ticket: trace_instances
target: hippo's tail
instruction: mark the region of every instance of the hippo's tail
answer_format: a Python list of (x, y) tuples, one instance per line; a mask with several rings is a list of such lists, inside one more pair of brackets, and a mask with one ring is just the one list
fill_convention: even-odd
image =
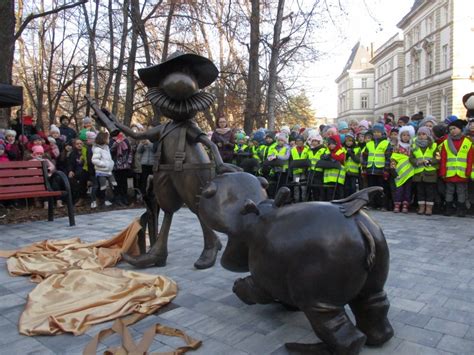
[(366, 263), (366, 268), (370, 271), (374, 265), (375, 261), (376, 251), (376, 247), (374, 238), (368, 227), (367, 227), (361, 219), (356, 217), (355, 220), (360, 231), (361, 232), (365, 242), (367, 248)]
[(383, 188), (378, 186), (366, 188), (355, 193), (343, 199), (337, 200), (332, 201), (332, 203), (340, 205), (340, 211), (345, 215), (343, 216), (349, 217), (355, 214), (360, 211), (363, 207), (367, 205), (370, 199), (370, 194), (375, 193), (383, 193)]

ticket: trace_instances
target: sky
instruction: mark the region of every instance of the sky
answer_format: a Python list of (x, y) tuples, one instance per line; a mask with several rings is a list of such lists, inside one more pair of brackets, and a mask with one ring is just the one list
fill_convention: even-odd
[(374, 51), (400, 30), (395, 26), (410, 10), (415, 0), (341, 0), (341, 4), (348, 15), (337, 17), (324, 31), (323, 36), (325, 40), (320, 49), (327, 54), (323, 55), (321, 59), (310, 67), (304, 79), (308, 82), (306, 93), (310, 99), (318, 117), (337, 118), (337, 87), (334, 81), (341, 73), (344, 66), (350, 56), (351, 50), (358, 41), (367, 45), (374, 42)]

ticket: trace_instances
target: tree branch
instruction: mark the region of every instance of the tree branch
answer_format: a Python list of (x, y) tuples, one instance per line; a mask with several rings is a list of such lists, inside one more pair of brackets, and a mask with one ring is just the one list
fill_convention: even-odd
[(80, 0), (79, 2), (73, 3), (68, 4), (55, 8), (51, 10), (35, 14), (32, 14), (28, 15), (17, 31), (14, 36), (14, 40), (17, 40), (21, 35), (31, 21), (37, 18), (43, 17), (52, 14), (58, 13), (58, 12), (84, 4), (88, 2), (88, 0)]

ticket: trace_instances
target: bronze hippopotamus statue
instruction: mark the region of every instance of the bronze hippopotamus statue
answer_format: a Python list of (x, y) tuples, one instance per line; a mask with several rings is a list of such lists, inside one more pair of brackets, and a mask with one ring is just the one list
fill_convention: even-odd
[[(393, 330), (387, 318), (389, 303), (384, 288), (389, 269), (389, 250), (382, 230), (361, 208), (369, 201), (369, 193), (382, 190), (378, 186), (363, 190), (343, 200), (328, 202), (313, 202), (285, 205), (290, 191), (286, 188), (280, 189), (275, 200), (268, 200), (265, 190), (267, 181), (242, 172), (222, 174), (212, 180), (203, 190), (199, 208), (199, 216), (208, 227), (228, 235), (228, 242), (221, 260), (223, 267), (236, 272), (250, 272), (250, 276), (235, 280), (233, 290), (242, 301), (248, 304), (265, 304), (276, 301), (304, 312), (316, 334), (323, 342), (318, 344), (286, 344), (289, 349), (309, 351), (317, 353), (358, 354), (364, 344), (373, 345), (383, 344), (393, 336)], [(347, 303), (351, 308), (356, 320), (356, 326), (351, 322), (343, 308)]]

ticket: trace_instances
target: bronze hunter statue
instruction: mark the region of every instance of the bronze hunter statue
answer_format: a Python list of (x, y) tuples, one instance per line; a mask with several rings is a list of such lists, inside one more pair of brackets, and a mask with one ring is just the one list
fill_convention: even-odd
[[(124, 255), (124, 260), (137, 267), (146, 267), (151, 265), (164, 266), (168, 255), (167, 246), (169, 230), (171, 225), (173, 214), (185, 204), (193, 213), (197, 214), (199, 200), (202, 188), (218, 173), (237, 171), (238, 167), (223, 163), (217, 147), (198, 126), (194, 119), (197, 112), (207, 110), (215, 100), (214, 96), (201, 90), (214, 82), (218, 75), (218, 70), (210, 60), (199, 55), (176, 52), (160, 64), (137, 70), (140, 78), (149, 89), (146, 96), (157, 109), (170, 120), (164, 124), (159, 125), (144, 132), (135, 132), (130, 128), (122, 124), (109, 111), (103, 110), (97, 115), (103, 125), (112, 130), (116, 127), (127, 135), (136, 139), (147, 139), (156, 143), (155, 164), (153, 170), (153, 190), (159, 208), (151, 208), (148, 203), (148, 226), (156, 226), (159, 209), (164, 211), (163, 222), (157, 238), (150, 237), (152, 245), (149, 251), (138, 256)], [(198, 215), (204, 236), (204, 248), (194, 266), (199, 269), (209, 268), (214, 265), (218, 251), (222, 248), (220, 241), (212, 229), (206, 226)], [(208, 148), (213, 158), (213, 163), (205, 149)], [(158, 228), (150, 229), (150, 235)]]
[[(358, 192), (343, 200), (328, 202), (310, 202), (286, 205), (290, 192), (286, 187), (280, 188), (274, 201), (268, 199), (265, 190), (268, 183), (247, 173), (239, 172), (217, 176), (202, 192), (199, 214), (208, 227), (228, 235), (228, 242), (221, 259), (224, 268), (238, 272), (250, 272), (250, 276), (235, 280), (233, 291), (242, 301), (248, 304), (279, 302), (287, 307), (303, 311), (322, 344), (285, 344), (290, 349), (306, 353), (348, 355), (359, 354), (364, 344), (381, 345), (390, 339), (394, 333), (387, 316), (389, 304), (384, 288), (389, 269), (389, 250), (382, 230), (361, 208), (368, 203), (370, 193), (381, 191), (381, 187), (373, 187)], [(356, 325), (349, 319), (344, 308), (348, 304), (354, 314)]]

